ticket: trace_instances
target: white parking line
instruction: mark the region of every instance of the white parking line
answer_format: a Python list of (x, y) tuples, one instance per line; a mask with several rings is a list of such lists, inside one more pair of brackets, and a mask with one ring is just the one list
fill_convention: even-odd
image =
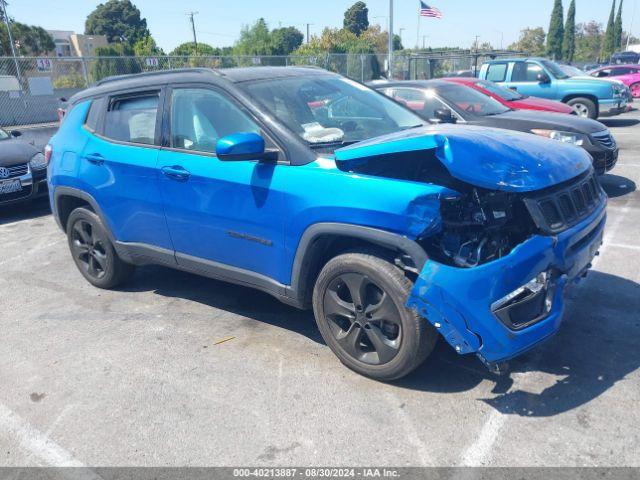
[(0, 429), (12, 435), (20, 446), (44, 462), (47, 466), (56, 467), (85, 467), (85, 465), (73, 457), (71, 453), (62, 448), (47, 436), (29, 424), (14, 412), (4, 405), (0, 404)]
[(508, 415), (504, 414), (497, 410), (493, 410), (486, 421), (476, 439), (463, 453), (459, 462), (460, 466), (484, 466), (490, 458), (490, 453), (499, 434), (507, 421)]

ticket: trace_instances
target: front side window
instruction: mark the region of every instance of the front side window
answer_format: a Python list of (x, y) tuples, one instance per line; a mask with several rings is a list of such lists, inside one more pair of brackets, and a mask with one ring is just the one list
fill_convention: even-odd
[(418, 113), (424, 118), (432, 119), (436, 118), (435, 111), (441, 109), (448, 109), (450, 108), (437, 97), (433, 89), (424, 90), (405, 88), (394, 89), (393, 96), (396, 100), (406, 104), (410, 108)]
[(323, 76), (284, 78), (262, 81), (249, 82), (239, 85), (273, 116), (307, 142), (310, 147), (330, 151), (341, 146), (426, 124), (419, 117), (388, 98), (360, 84), (341, 77)]
[(4, 140), (9, 138), (10, 136), (5, 130), (1, 129), (0, 130), (0, 140)]
[(488, 81), (497, 82), (504, 82), (506, 78), (507, 68), (507, 63), (499, 63), (497, 64), (490, 64), (488, 67), (486, 78)]
[(538, 82), (538, 75), (542, 74), (543, 70), (541, 66), (537, 64), (528, 62), (517, 62), (514, 66), (512, 76), (512, 82)]
[(157, 93), (152, 94), (142, 94), (138, 96), (130, 96), (111, 99), (109, 109), (106, 116), (105, 123), (104, 135), (108, 138), (119, 141), (126, 142), (153, 145), (155, 142), (155, 136), (159, 97)]
[(615, 76), (627, 75), (628, 74), (633, 73), (633, 69), (626, 67), (618, 67), (613, 69), (613, 71), (612, 75)]
[(236, 133), (260, 133), (260, 128), (252, 119), (233, 102), (222, 94), (212, 90), (194, 88), (196, 89), (178, 89), (173, 91), (172, 97), (171, 120), (171, 147), (181, 149), (209, 153), (215, 153), (217, 143), (220, 138)]
[(608, 77), (611, 75), (612, 71), (611, 69), (604, 69), (596, 72), (592, 75), (599, 78), (603, 78)]

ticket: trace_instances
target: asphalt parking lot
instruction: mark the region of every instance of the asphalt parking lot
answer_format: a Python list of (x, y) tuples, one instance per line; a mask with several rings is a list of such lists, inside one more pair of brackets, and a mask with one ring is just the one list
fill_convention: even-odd
[(393, 384), (376, 383), (346, 369), (323, 343), (310, 313), (297, 311), (260, 292), (158, 267), (139, 268), (133, 280), (119, 291), (101, 291), (90, 286), (77, 271), (69, 255), (65, 238), (54, 222), (45, 203), (0, 211), (0, 463), (4, 466), (171, 466), (324, 465), (378, 466), (465, 465), (520, 466), (640, 466), (640, 410), (636, 407), (640, 390), (640, 192), (640, 111), (603, 121), (610, 126), (621, 148), (620, 164), (601, 181), (610, 198), (608, 226), (603, 249), (587, 279), (573, 289), (563, 328), (550, 342), (512, 363), (509, 376), (493, 377), (475, 357), (459, 357), (441, 341), (433, 357), (408, 378)]

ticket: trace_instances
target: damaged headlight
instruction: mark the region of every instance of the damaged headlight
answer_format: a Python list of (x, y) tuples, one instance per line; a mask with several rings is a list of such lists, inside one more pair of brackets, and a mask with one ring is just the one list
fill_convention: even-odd
[(561, 142), (570, 144), (581, 147), (589, 144), (589, 140), (587, 135), (578, 133), (559, 131), (555, 130), (539, 129), (534, 129), (530, 131), (537, 135), (560, 141)]

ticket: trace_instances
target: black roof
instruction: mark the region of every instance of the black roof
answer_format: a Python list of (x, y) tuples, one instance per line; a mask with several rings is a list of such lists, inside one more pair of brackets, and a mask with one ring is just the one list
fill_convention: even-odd
[(217, 69), (201, 68), (189, 68), (148, 72), (137, 74), (123, 75), (108, 77), (99, 81), (93, 86), (74, 95), (70, 100), (71, 104), (82, 99), (96, 96), (116, 91), (158, 86), (167, 84), (208, 82), (215, 83), (240, 83), (250, 81), (283, 78), (323, 74), (328, 75), (336, 75), (322, 69), (314, 67), (248, 67), (244, 68)]

